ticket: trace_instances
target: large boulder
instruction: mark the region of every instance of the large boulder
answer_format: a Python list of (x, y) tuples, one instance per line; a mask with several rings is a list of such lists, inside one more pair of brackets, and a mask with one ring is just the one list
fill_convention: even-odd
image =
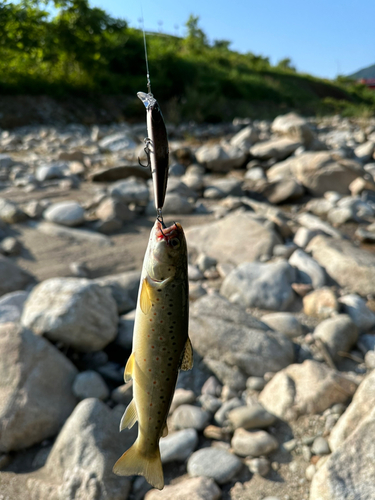
[(307, 120), (303, 118), (295, 113), (292, 112), (285, 115), (281, 115), (275, 118), (271, 126), (272, 132), (280, 135), (285, 136), (293, 140), (297, 140), (307, 147), (311, 146), (315, 138), (315, 135)]
[(244, 262), (257, 260), (260, 256), (266, 254), (271, 256), (274, 245), (283, 243), (275, 231), (265, 226), (264, 219), (250, 212), (240, 212), (238, 213), (232, 213), (218, 221), (203, 225), (189, 228), (186, 232), (186, 236), (189, 246), (196, 248), (199, 253), (203, 252), (208, 254), (220, 262), (231, 262), (238, 264)]
[(45, 335), (52, 340), (60, 341), (77, 349), (85, 351), (93, 351), (100, 350), (113, 340), (117, 333), (118, 316), (116, 303), (109, 290), (87, 279), (73, 278), (52, 278), (41, 283), (34, 288), (26, 302), (21, 320), (22, 324), (31, 329), (38, 335)]
[(375, 294), (375, 255), (371, 252), (359, 248), (353, 245), (350, 241), (326, 237), (320, 234), (311, 240), (307, 248), (307, 252), (312, 252), (313, 257), (340, 286), (346, 287), (352, 292), (358, 292), (360, 295)]
[(0, 453), (24, 448), (40, 442), (56, 434), (75, 407), (76, 401), (72, 391), (72, 386), (77, 370), (70, 361), (46, 340), (35, 335), (30, 331), (12, 323), (0, 324)]

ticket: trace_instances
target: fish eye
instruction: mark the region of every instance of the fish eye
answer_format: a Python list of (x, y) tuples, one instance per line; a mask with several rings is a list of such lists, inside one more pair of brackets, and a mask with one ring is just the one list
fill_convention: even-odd
[(179, 248), (180, 244), (180, 242), (178, 238), (174, 238), (170, 240), (170, 245), (174, 248), (176, 249)]

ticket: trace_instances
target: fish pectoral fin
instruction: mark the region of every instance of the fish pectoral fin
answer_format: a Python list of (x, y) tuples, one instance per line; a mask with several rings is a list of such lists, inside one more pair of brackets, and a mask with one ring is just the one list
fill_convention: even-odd
[(183, 371), (185, 371), (189, 370), (193, 368), (193, 351), (190, 339), (188, 336), (185, 346), (181, 361), (180, 366), (179, 368)]
[(154, 487), (160, 490), (164, 487), (164, 478), (159, 448), (152, 454), (144, 455), (139, 452), (138, 443), (138, 439), (130, 449), (125, 452), (115, 464), (113, 468), (114, 473), (121, 476), (140, 475), (144, 476), (147, 481)]
[(139, 302), (140, 306), (141, 309), (144, 314), (148, 314), (152, 306), (151, 295), (151, 285), (147, 278), (144, 278), (140, 294), (140, 298)]
[(123, 429), (128, 428), (132, 428), (135, 423), (138, 419), (138, 415), (137, 410), (134, 399), (133, 399), (127, 407), (121, 420), (120, 425), (120, 433)]
[(168, 428), (167, 423), (166, 423), (162, 431), (162, 433), (161, 437), (163, 437), (163, 438), (168, 436), (168, 432), (169, 432)]
[(135, 356), (134, 352), (133, 352), (127, 361), (124, 372), (124, 380), (126, 383), (130, 381), (133, 377), (134, 370), (135, 366)]

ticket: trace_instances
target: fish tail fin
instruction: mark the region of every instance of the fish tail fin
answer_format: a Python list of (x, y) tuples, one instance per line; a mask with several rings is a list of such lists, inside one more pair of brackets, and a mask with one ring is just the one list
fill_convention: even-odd
[(136, 441), (131, 448), (124, 453), (115, 464), (113, 468), (114, 473), (121, 476), (140, 475), (144, 476), (147, 481), (154, 487), (160, 490), (164, 488), (164, 479), (162, 466), (159, 447), (157, 448), (156, 452), (152, 455), (145, 456), (139, 452), (138, 446)]

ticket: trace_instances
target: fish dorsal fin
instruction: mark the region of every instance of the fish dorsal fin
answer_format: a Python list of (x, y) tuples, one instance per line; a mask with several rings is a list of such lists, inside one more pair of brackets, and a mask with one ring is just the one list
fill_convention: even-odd
[(193, 351), (190, 339), (188, 336), (185, 346), (180, 366), (181, 371), (186, 371), (192, 369), (193, 365)]
[(125, 368), (124, 375), (124, 379), (126, 383), (130, 381), (133, 377), (134, 370), (135, 366), (135, 358), (134, 351), (128, 359)]
[(132, 400), (126, 409), (120, 423), (120, 431), (121, 431), (126, 428), (132, 428), (135, 423), (138, 419), (138, 416), (136, 407), (134, 399), (132, 399)]
[(151, 289), (152, 287), (146, 277), (143, 281), (141, 290), (139, 303), (141, 309), (144, 314), (148, 314), (152, 306), (151, 295)]
[(166, 423), (162, 431), (162, 436), (163, 438), (167, 436), (168, 436), (168, 431), (169, 433), (168, 428), (167, 423)]

